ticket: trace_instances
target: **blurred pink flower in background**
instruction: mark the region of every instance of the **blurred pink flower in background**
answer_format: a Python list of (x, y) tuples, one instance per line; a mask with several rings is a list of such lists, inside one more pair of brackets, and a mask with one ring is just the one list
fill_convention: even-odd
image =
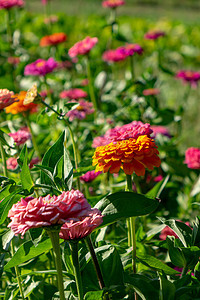
[[(77, 119), (81, 120), (86, 118), (86, 116), (91, 114), (95, 112), (94, 111), (93, 104), (90, 102), (86, 101), (82, 99), (80, 100), (78, 100), (79, 105), (74, 109), (69, 111), (66, 115), (69, 119), (69, 121), (74, 121), (72, 120)], [(68, 103), (72, 103), (75, 101), (71, 100), (73, 101), (68, 101)]]
[(9, 56), (7, 60), (9, 64), (16, 65), (20, 63), (20, 58), (15, 56), (10, 56), (10, 58)]
[(187, 164), (188, 168), (193, 169), (200, 169), (200, 148), (191, 147), (187, 149), (185, 153), (185, 159), (184, 163)]
[(20, 7), (24, 5), (24, 1), (22, 0), (0, 0), (0, 9), (9, 9), (15, 6)]
[(7, 169), (9, 170), (13, 170), (17, 169), (18, 165), (17, 158), (11, 157), (6, 160)]
[(8, 226), (16, 235), (20, 234), (23, 236), (28, 229), (33, 228), (55, 225), (63, 224), (69, 219), (75, 219), (80, 218), (88, 214), (88, 210), (91, 210), (91, 207), (81, 192), (77, 190), (70, 190), (72, 191), (62, 192), (62, 194), (58, 196), (52, 196), (48, 195), (44, 197), (35, 198), (27, 201), (27, 198), (23, 199), (17, 203), (13, 205), (8, 214), (11, 219), (11, 221)]
[(83, 90), (78, 88), (74, 88), (74, 89), (65, 90), (61, 92), (59, 96), (60, 96), (60, 98), (64, 99), (66, 98), (73, 99), (77, 100), (76, 99), (84, 98), (88, 96), (88, 94), (84, 91)]
[(127, 57), (126, 53), (123, 51), (121, 51), (118, 47), (117, 49), (113, 49), (105, 51), (102, 56), (102, 59), (106, 62), (110, 63), (122, 61), (126, 59)]
[[(161, 235), (160, 233), (159, 238), (162, 240), (166, 240), (167, 236), (174, 236), (175, 238), (179, 238), (178, 237), (174, 231), (168, 226), (167, 226), (161, 231)], [(192, 229), (190, 226), (189, 222), (185, 222), (186, 225), (190, 227)], [(179, 220), (176, 221), (183, 223), (184, 223), (184, 222), (183, 222)]]
[(121, 0), (106, 0), (102, 2), (102, 6), (105, 7), (115, 8), (119, 6), (121, 6), (125, 4), (125, 1)]
[(115, 142), (131, 138), (137, 139), (136, 138), (142, 135), (147, 135), (149, 138), (152, 132), (153, 132), (150, 126), (150, 124), (146, 123), (145, 124), (140, 121), (133, 121), (132, 123), (126, 124), (122, 126), (117, 126), (114, 128), (107, 130), (107, 131), (104, 136), (99, 137), (95, 137), (93, 141), (92, 147), (96, 148), (100, 146), (106, 145), (112, 142)]
[(154, 40), (158, 39), (159, 37), (163, 37), (167, 34), (163, 31), (157, 30), (152, 30), (148, 32), (147, 32), (144, 37), (145, 39)]
[(156, 138), (157, 135), (160, 134), (168, 137), (171, 138), (171, 136), (167, 127), (159, 125), (151, 125), (151, 129), (153, 130), (152, 137)]
[(190, 83), (193, 88), (196, 88), (197, 86), (197, 84), (200, 79), (200, 72), (193, 71), (187, 70), (180, 70), (178, 73), (177, 71), (176, 78), (180, 79), (185, 83)]
[(91, 170), (93, 171), (88, 171), (88, 172), (81, 176), (80, 175), (80, 180), (81, 180), (87, 183), (91, 182), (102, 173), (101, 171), (97, 172), (94, 171), (96, 170)]
[(25, 68), (24, 73), (24, 75), (43, 76), (44, 76), (47, 74), (52, 72), (58, 65), (58, 64), (53, 58), (49, 58), (47, 61), (43, 59), (39, 59), (32, 63), (27, 65)]
[(150, 88), (148, 89), (144, 89), (143, 92), (144, 97), (145, 96), (158, 95), (160, 92), (160, 90), (156, 88)]
[(81, 86), (87, 86), (89, 84), (89, 80), (86, 78), (84, 79), (82, 79), (81, 84)]
[(60, 238), (67, 240), (80, 239), (85, 237), (88, 235), (97, 227), (103, 222), (103, 218), (100, 211), (97, 209), (89, 209), (88, 211), (83, 217), (75, 219), (75, 218), (67, 220), (63, 226), (61, 228), (60, 235), (59, 233)]
[(40, 161), (39, 157), (34, 157), (36, 158), (32, 158), (32, 160), (30, 162), (29, 167), (30, 169), (34, 167), (34, 165), (39, 163)]
[(71, 47), (68, 52), (69, 56), (73, 58), (79, 55), (84, 55), (90, 52), (90, 51), (98, 42), (98, 38), (96, 37), (90, 38), (92, 37), (87, 36), (86, 38), (78, 42)]
[(161, 175), (159, 175), (153, 178), (154, 182), (160, 182), (163, 178), (163, 176)]
[(47, 90), (43, 90), (39, 93), (42, 98), (45, 98), (49, 95), (47, 94), (52, 94), (53, 92), (52, 88), (51, 90), (50, 88), (47, 92)]
[(45, 24), (52, 24), (57, 22), (58, 20), (58, 16), (54, 15), (52, 15), (50, 16), (45, 18), (44, 21)]
[(140, 55), (143, 53), (143, 48), (138, 44), (127, 44), (124, 46), (122, 46), (116, 49), (120, 52), (121, 51), (123, 53), (127, 56), (132, 56), (136, 53)]
[(14, 139), (14, 141), (16, 144), (18, 146), (25, 143), (27, 140), (31, 138), (31, 136), (30, 132), (25, 129), (21, 129), (13, 133), (9, 133), (8, 135)]
[(14, 96), (14, 92), (12, 91), (7, 90), (9, 89), (0, 89), (0, 110), (4, 109), (5, 107), (9, 106), (15, 102), (16, 102), (20, 101), (15, 97)]

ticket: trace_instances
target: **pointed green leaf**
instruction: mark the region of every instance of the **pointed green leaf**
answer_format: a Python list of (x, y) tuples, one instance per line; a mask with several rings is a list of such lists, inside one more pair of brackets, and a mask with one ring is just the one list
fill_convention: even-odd
[(23, 162), (20, 174), (21, 182), (23, 189), (28, 191), (29, 192), (30, 192), (33, 186), (33, 183), (32, 178), (30, 172), (30, 170), (28, 166), (28, 154), (27, 147), (25, 144), (21, 152), (23, 153), (19, 155), (21, 156), (20, 160), (24, 161)]
[(166, 185), (169, 179), (169, 176), (167, 176), (167, 177), (163, 179), (159, 182), (147, 193), (146, 192), (146, 196), (151, 197), (159, 197), (162, 191)]
[(169, 254), (171, 261), (174, 265), (178, 267), (182, 267), (182, 268), (186, 265), (186, 261), (183, 254), (182, 250), (180, 248), (176, 247), (174, 242), (175, 238), (172, 236), (168, 236), (166, 239), (168, 246)]

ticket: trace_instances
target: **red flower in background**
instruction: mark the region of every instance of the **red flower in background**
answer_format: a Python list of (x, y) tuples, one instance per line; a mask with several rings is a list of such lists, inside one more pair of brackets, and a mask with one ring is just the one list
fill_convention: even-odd
[(102, 6), (105, 7), (115, 8), (119, 6), (121, 6), (125, 4), (125, 1), (121, 0), (106, 0), (102, 2)]
[(61, 32), (59, 33), (55, 33), (51, 35), (44, 36), (40, 41), (40, 46), (43, 47), (55, 45), (65, 42), (67, 39), (67, 35), (65, 33)]
[(159, 37), (163, 37), (167, 34), (163, 31), (157, 30), (152, 30), (148, 32), (147, 32), (144, 37), (145, 39), (154, 40), (158, 39)]

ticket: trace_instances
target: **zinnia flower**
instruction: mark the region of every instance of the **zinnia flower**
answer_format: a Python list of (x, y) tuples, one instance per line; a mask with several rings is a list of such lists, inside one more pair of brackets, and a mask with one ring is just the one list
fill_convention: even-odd
[(59, 233), (60, 238), (67, 240), (71, 240), (84, 238), (88, 235), (97, 227), (103, 222), (103, 218), (100, 211), (97, 209), (89, 209), (88, 211), (83, 217), (76, 219), (73, 218), (68, 220), (67, 221), (61, 228), (60, 235)]
[(181, 79), (185, 83), (190, 83), (193, 88), (196, 88), (197, 86), (197, 84), (200, 79), (200, 72), (193, 71), (187, 70), (182, 70), (178, 72), (177, 71), (176, 78)]
[[(69, 119), (69, 121), (74, 121), (72, 120), (77, 119), (81, 120), (86, 118), (86, 116), (91, 114), (95, 112), (94, 111), (93, 104), (90, 102), (86, 101), (82, 99), (78, 101), (79, 105), (74, 109), (70, 110), (66, 115)], [(73, 101), (68, 101), (68, 103), (73, 103)]]
[(107, 130), (107, 131), (104, 136), (96, 137), (94, 138), (92, 146), (94, 148), (105, 145), (109, 144), (110, 142), (114, 142), (132, 138), (136, 139), (138, 136), (143, 135), (147, 135), (149, 138), (152, 132), (153, 132), (150, 126), (150, 124), (146, 123), (145, 124), (140, 121), (133, 121), (132, 123), (126, 124), (122, 126), (117, 126), (114, 128)]
[(10, 56), (10, 58), (9, 56), (7, 60), (8, 62), (8, 63), (12, 65), (16, 65), (20, 63), (20, 58), (15, 56)]
[(146, 96), (158, 95), (160, 92), (160, 90), (156, 88), (150, 88), (148, 89), (144, 89), (143, 91), (143, 95)]
[(193, 169), (200, 169), (200, 148), (191, 147), (187, 149), (185, 153), (185, 159), (184, 163), (187, 164), (188, 168)]
[(21, 113), (26, 111), (30, 111), (30, 113), (33, 113), (37, 111), (37, 104), (34, 103), (30, 103), (26, 105), (23, 104), (27, 93), (26, 91), (22, 91), (18, 94), (16, 94), (14, 95), (18, 101), (12, 104), (8, 107), (6, 109), (6, 113), (10, 113), (14, 114)]
[(43, 47), (55, 45), (65, 42), (67, 38), (67, 35), (65, 33), (61, 32), (59, 33), (55, 33), (51, 35), (44, 36), (40, 41), (40, 46)]
[(66, 90), (65, 90), (61, 92), (59, 96), (61, 97), (59, 98), (66, 99), (66, 98), (73, 99), (78, 99), (87, 97), (87, 93), (81, 89), (77, 88), (72, 89)]
[(11, 157), (6, 160), (7, 169), (10, 170), (16, 170), (18, 166), (17, 158)]
[(16, 102), (20, 101), (14, 96), (14, 92), (12, 91), (7, 90), (9, 89), (0, 89), (0, 110), (1, 110), (7, 107), (8, 106), (9, 106), (15, 102)]
[(178, 237), (172, 229), (168, 226), (166, 226), (161, 232), (159, 236), (160, 239), (162, 240), (166, 240), (167, 236), (174, 236), (175, 238), (179, 238)]
[(140, 56), (143, 52), (143, 48), (138, 44), (125, 44), (127, 45), (117, 48), (117, 50), (122, 52), (123, 53), (127, 56), (132, 56), (136, 53), (138, 53)]
[(147, 32), (144, 37), (145, 39), (154, 40), (159, 39), (157, 38), (162, 37), (166, 35), (165, 32), (158, 30), (153, 30), (148, 32)]
[(18, 146), (25, 143), (27, 140), (31, 138), (31, 135), (29, 131), (26, 130), (28, 129), (21, 129), (13, 133), (9, 133), (8, 135), (14, 139), (14, 141), (16, 144)]
[(24, 5), (24, 1), (22, 0), (0, 0), (0, 9), (9, 9), (15, 6), (20, 7)]
[(80, 180), (85, 182), (87, 183), (91, 182), (98, 176), (103, 172), (95, 172), (93, 169), (92, 171), (88, 171), (88, 172), (81, 176), (80, 175)]
[(168, 129), (164, 126), (156, 125), (152, 125), (151, 128), (153, 131), (153, 135), (152, 133), (153, 138), (156, 138), (157, 135), (160, 134), (168, 137), (171, 138), (171, 136)]
[(51, 24), (52, 22), (52, 24), (57, 22), (58, 20), (58, 16), (54, 15), (52, 15), (50, 16), (45, 18), (44, 21), (45, 24)]
[(95, 152), (93, 158), (93, 166), (96, 166), (96, 172), (99, 171), (114, 173), (118, 173), (121, 167), (127, 175), (132, 175), (134, 171), (138, 176), (143, 176), (145, 173), (145, 167), (151, 170), (155, 167), (159, 167), (161, 162), (157, 155), (159, 153), (155, 144), (154, 140), (146, 135), (142, 135), (135, 139), (131, 138), (111, 143), (107, 145), (98, 147)]
[(71, 47), (68, 52), (69, 56), (73, 58), (79, 55), (84, 55), (90, 52), (90, 51), (98, 42), (98, 38), (96, 37), (90, 38), (92, 37), (87, 36), (86, 38), (78, 42)]
[(25, 68), (24, 73), (24, 75), (43, 76), (44, 76), (49, 73), (50, 73), (56, 68), (58, 64), (53, 58), (49, 58), (47, 61), (43, 59), (39, 59), (32, 63), (27, 65)]
[(126, 53), (124, 52), (126, 51), (121, 51), (118, 47), (117, 49), (113, 49), (105, 51), (102, 56), (102, 59), (106, 62), (110, 63), (122, 61), (126, 59), (127, 57)]
[(24, 199), (13, 205), (8, 214), (11, 219), (11, 223), (8, 225), (15, 234), (16, 235), (20, 234), (23, 236), (28, 229), (33, 228), (55, 225), (63, 224), (70, 219), (78, 219), (86, 215), (91, 208), (91, 207), (81, 192), (77, 190), (70, 190), (72, 191), (62, 192), (62, 194), (58, 196), (52, 196), (48, 195), (44, 197), (35, 198), (30, 200)]
[(121, 6), (125, 4), (125, 1), (121, 0), (106, 0), (102, 2), (102, 6), (105, 7), (115, 8), (119, 6)]

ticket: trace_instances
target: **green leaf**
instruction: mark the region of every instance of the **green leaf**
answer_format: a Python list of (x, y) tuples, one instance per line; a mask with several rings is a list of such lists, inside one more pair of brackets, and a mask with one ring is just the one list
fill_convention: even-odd
[(191, 244), (195, 246), (199, 246), (200, 248), (200, 218), (198, 217), (197, 217), (194, 223), (192, 233), (192, 239)]
[(158, 276), (160, 277), (160, 298), (158, 299), (163, 300), (173, 300), (175, 299), (175, 295), (176, 289), (174, 284), (168, 280), (167, 281), (166, 277), (163, 275)]
[(9, 262), (5, 265), (4, 269), (7, 270), (11, 268), (21, 264), (47, 251), (52, 248), (51, 240), (49, 238), (45, 237), (40, 241), (40, 242), (37, 247), (34, 246), (32, 242), (33, 241), (28, 241), (22, 244), (15, 253), (14, 255)]
[(37, 247), (38, 243), (41, 241), (43, 234), (43, 228), (41, 227), (39, 228), (32, 228), (28, 230), (30, 231), (28, 231), (32, 241), (35, 247)]
[(100, 291), (92, 291), (85, 294), (84, 299), (85, 300), (98, 300), (102, 299), (102, 298), (104, 291), (102, 290)]
[(166, 185), (169, 179), (169, 176), (167, 176), (167, 177), (163, 179), (159, 182), (147, 193), (146, 194), (147, 197), (151, 197), (155, 198), (156, 196), (158, 199), (162, 191)]
[(65, 141), (64, 143), (64, 172), (63, 177), (64, 175), (64, 181), (65, 185), (68, 190), (71, 190), (73, 179), (73, 166), (70, 159), (68, 152), (65, 145)]
[(164, 271), (164, 273), (168, 275), (173, 275), (178, 274), (180, 273), (171, 268), (165, 264), (161, 261), (156, 258), (156, 257), (145, 254), (138, 254), (137, 252), (137, 257), (141, 263), (149, 267), (157, 270)]
[(112, 223), (122, 218), (127, 218), (133, 216), (140, 216), (149, 214), (157, 208), (159, 204), (159, 200), (148, 197), (144, 195), (131, 192), (119, 192), (108, 195), (104, 198), (98, 202), (95, 206), (97, 208), (102, 212), (103, 218), (103, 224), (99, 227), (102, 227)]
[(23, 154), (23, 163), (20, 174), (21, 182), (23, 189), (28, 191), (29, 192), (30, 192), (33, 186), (33, 183), (32, 178), (30, 172), (30, 170), (28, 166), (28, 154), (27, 147), (25, 144), (22, 150)]
[(12, 137), (11, 137), (3, 131), (0, 129), (0, 142), (4, 145), (8, 146), (10, 148), (14, 148), (14, 141)]
[(181, 249), (175, 246), (175, 238), (171, 236), (170, 238), (169, 235), (166, 239), (168, 246), (169, 254), (171, 261), (175, 266), (180, 267), (184, 267), (186, 263), (186, 262), (185, 258)]
[(200, 175), (193, 187), (190, 194), (192, 198), (193, 197), (196, 196), (199, 192), (200, 194)]
[[(7, 217), (8, 213), (12, 206), (14, 204), (20, 200), (21, 196), (21, 195), (17, 193), (17, 191), (15, 191), (6, 197), (4, 199), (0, 204), (2, 204), (0, 208), (1, 210), (0, 221), (0, 225), (2, 225)], [(20, 189), (18, 189), (18, 193), (19, 191), (20, 193)]]
[(58, 161), (53, 171), (53, 179), (56, 184), (56, 186), (62, 190), (64, 189), (63, 174), (63, 170), (64, 166), (63, 164), (64, 160), (63, 155)]
[(193, 247), (183, 248), (182, 249), (183, 253), (186, 260), (187, 267), (190, 269), (191, 269), (196, 265), (199, 260), (200, 254), (200, 248), (196, 246), (191, 246)]

